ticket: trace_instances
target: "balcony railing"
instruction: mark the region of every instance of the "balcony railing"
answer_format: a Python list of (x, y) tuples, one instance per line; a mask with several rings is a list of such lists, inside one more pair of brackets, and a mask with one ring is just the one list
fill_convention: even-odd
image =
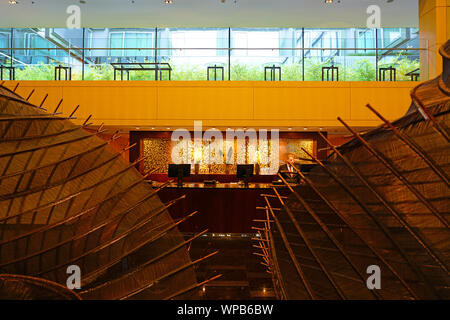
[[(387, 77), (380, 77), (380, 70), (395, 69), (395, 81), (416, 81), (428, 79), (428, 65), (420, 65), (419, 61), (427, 63), (428, 48), (425, 41), (413, 40), (421, 46), (413, 47), (342, 47), (342, 42), (356, 43), (355, 39), (346, 38), (336, 41), (340, 46), (307, 47), (302, 41), (293, 41), (293, 45), (304, 44), (297, 47), (233, 47), (228, 40), (228, 46), (200, 47), (149, 46), (145, 47), (109, 46), (87, 46), (83, 40), (53, 43), (42, 47), (29, 45), (22, 47), (5, 46), (0, 49), (0, 65), (9, 69), (13, 68), (14, 72), (3, 72), (1, 76), (5, 81), (13, 77), (17, 80), (55, 80), (55, 68), (66, 68), (72, 74), (62, 79), (81, 80), (114, 80), (114, 64), (134, 63), (138, 66), (127, 73), (126, 80), (170, 80), (158, 68), (158, 64), (169, 64), (171, 69), (171, 81), (208, 80), (208, 68), (220, 65), (224, 72), (223, 80), (248, 81), (280, 80), (285, 81), (323, 81), (322, 70), (332, 67), (337, 68), (339, 75), (338, 81), (385, 81), (394, 79)], [(264, 74), (268, 66), (277, 68), (277, 76), (273, 79)], [(156, 70), (138, 67), (141, 64), (156, 63)], [(110, 43), (108, 39), (103, 39), (106, 44)], [(216, 39), (217, 43), (225, 43)], [(18, 41), (11, 40), (12, 44)], [(377, 40), (371, 42), (377, 44)], [(77, 42), (78, 46), (72, 44)]]

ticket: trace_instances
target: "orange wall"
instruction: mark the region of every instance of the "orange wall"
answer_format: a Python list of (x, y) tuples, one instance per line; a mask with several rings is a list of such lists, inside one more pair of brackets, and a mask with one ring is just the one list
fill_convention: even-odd
[[(149, 129), (153, 126), (191, 128), (194, 120), (203, 120), (203, 127), (255, 127), (280, 128), (293, 127), (293, 130), (303, 130), (304, 126), (311, 130), (337, 128), (343, 126), (335, 119), (339, 116), (355, 127), (377, 126), (380, 122), (365, 106), (368, 102), (391, 121), (400, 117), (409, 109), (410, 101), (409, 91), (419, 82), (298, 82), (219, 81), (94, 81), (21, 81), (17, 92), (26, 98), (32, 89), (37, 89), (29, 101), (39, 105), (47, 92), (49, 95), (44, 105), (49, 111), (53, 111), (59, 100), (63, 98), (62, 111), (66, 116), (79, 104), (75, 122), (82, 122), (90, 114), (94, 115), (91, 121), (96, 125), (103, 123), (107, 126), (131, 129), (138, 127), (142, 130)], [(13, 88), (17, 82), (7, 81), (6, 86)]]
[[(442, 59), (438, 51), (440, 47), (450, 38), (450, 23), (448, 19), (450, 15), (450, 0), (419, 0), (419, 38), (422, 39), (427, 40), (428, 52), (421, 52), (421, 79), (431, 79), (439, 75), (442, 71)], [(421, 48), (425, 45), (422, 41)]]

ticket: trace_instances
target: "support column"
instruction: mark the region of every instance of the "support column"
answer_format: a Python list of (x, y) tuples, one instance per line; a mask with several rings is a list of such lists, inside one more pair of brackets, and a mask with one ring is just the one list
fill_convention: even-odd
[(439, 47), (443, 44), (450, 38), (450, 22), (447, 18), (450, 14), (450, 0), (419, 0), (419, 35), (420, 39), (427, 40), (427, 44), (425, 41), (421, 41), (420, 46), (428, 46), (428, 52), (424, 51), (421, 51), (420, 58), (420, 64), (421, 80), (425, 80), (434, 78), (442, 72), (442, 58), (439, 54)]

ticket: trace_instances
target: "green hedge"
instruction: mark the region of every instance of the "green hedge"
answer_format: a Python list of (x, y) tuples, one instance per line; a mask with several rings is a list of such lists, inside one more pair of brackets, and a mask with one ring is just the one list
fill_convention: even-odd
[[(367, 59), (360, 59), (349, 67), (336, 64), (339, 69), (340, 81), (376, 81), (375, 68), (375, 64)], [(37, 64), (16, 68), (16, 80), (54, 80), (54, 65)], [(242, 81), (249, 80), (253, 81), (264, 80), (264, 66), (258, 66), (234, 63), (231, 68), (231, 80)], [(172, 80), (179, 80), (183, 81), (194, 80), (206, 80), (206, 67), (203, 65), (172, 65)], [(390, 63), (385, 65), (380, 62), (379, 67), (391, 65), (397, 68), (397, 80), (411, 80), (405, 74), (419, 67), (419, 61), (398, 56)], [(111, 65), (107, 64), (86, 66), (84, 80), (113, 80), (113, 69)], [(330, 65), (330, 62), (321, 62), (317, 59), (307, 59), (305, 62), (305, 81), (321, 81), (321, 71), (323, 66)], [(287, 81), (302, 81), (302, 64), (289, 64), (282, 66), (282, 80)], [(154, 71), (140, 72), (132, 72), (130, 74), (130, 80), (154, 80)], [(72, 80), (81, 80), (81, 70), (72, 70)], [(167, 79), (167, 72), (163, 72), (163, 80)], [(225, 68), (225, 79), (228, 78), (226, 67)]]

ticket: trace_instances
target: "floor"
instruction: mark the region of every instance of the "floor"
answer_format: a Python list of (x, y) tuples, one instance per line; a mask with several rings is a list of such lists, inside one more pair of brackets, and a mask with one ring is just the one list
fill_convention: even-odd
[(252, 234), (206, 234), (192, 242), (190, 249), (191, 259), (194, 260), (202, 257), (214, 251), (219, 250), (218, 254), (202, 262), (197, 268), (197, 278), (199, 282), (221, 273), (222, 277), (206, 284), (198, 293), (194, 295), (194, 299), (235, 300), (254, 300), (275, 299), (271, 275), (266, 270), (265, 266), (261, 264), (262, 257), (254, 254), (258, 249), (252, 246), (256, 243), (251, 240)]

